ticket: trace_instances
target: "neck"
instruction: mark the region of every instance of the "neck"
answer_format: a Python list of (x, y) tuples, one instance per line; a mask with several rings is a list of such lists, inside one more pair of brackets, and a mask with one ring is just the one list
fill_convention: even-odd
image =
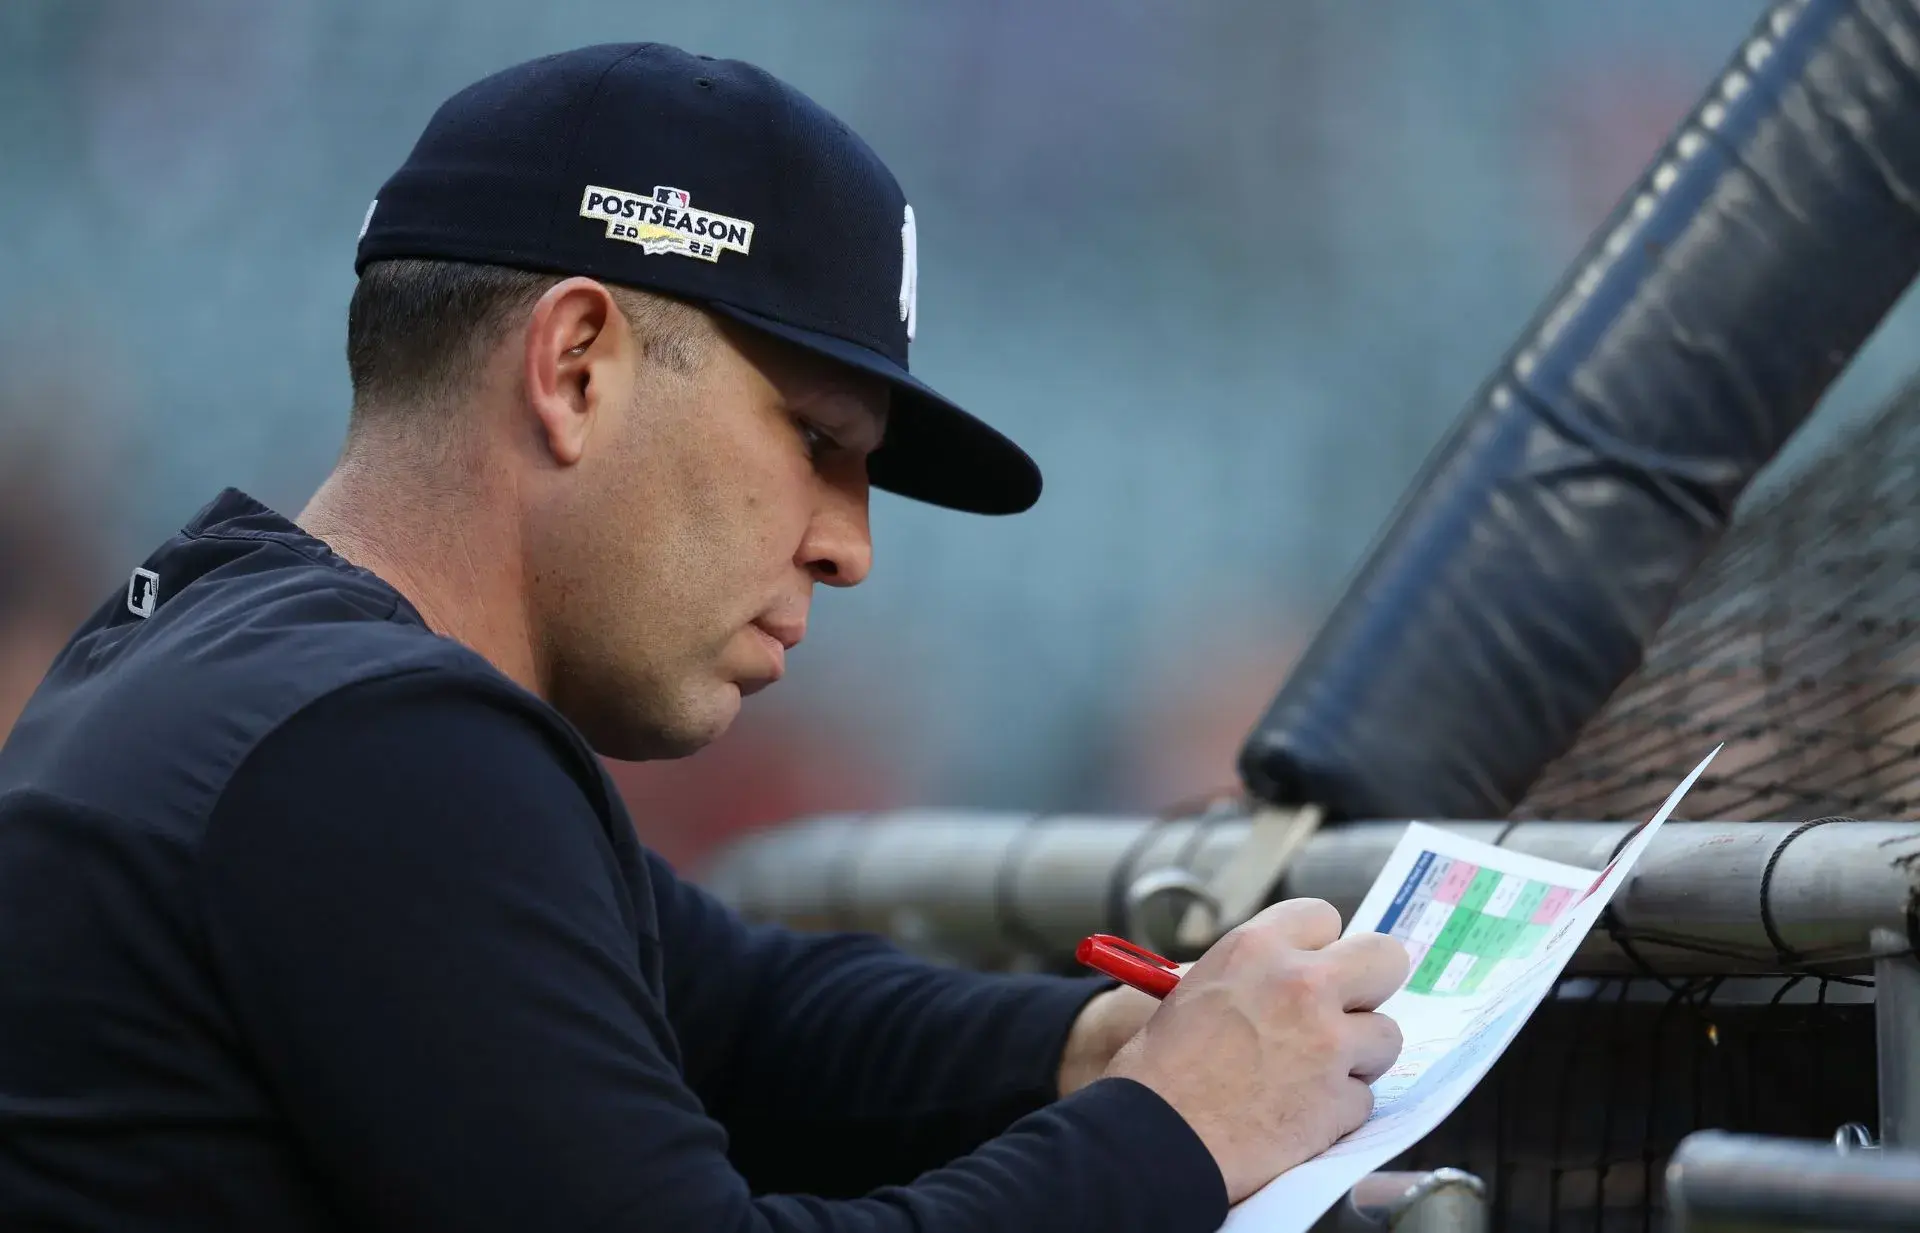
[(439, 459), (428, 462), (408, 457), (408, 450), (351, 449), (301, 513), (296, 522), (341, 557), (383, 579), (409, 601), (433, 631), (468, 646), (525, 689), (544, 695), (525, 595), (521, 536), (508, 511), (512, 503), (487, 497), (483, 489), (496, 478), (462, 460)]

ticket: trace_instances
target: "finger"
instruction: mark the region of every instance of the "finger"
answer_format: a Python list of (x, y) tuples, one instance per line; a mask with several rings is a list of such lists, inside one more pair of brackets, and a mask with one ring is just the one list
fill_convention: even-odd
[(1340, 1138), (1365, 1124), (1373, 1110), (1374, 1096), (1367, 1084), (1356, 1078), (1350, 1078), (1343, 1081), (1336, 1094), (1334, 1101)]
[(1375, 932), (1360, 932), (1338, 939), (1324, 948), (1320, 957), (1334, 969), (1333, 983), (1345, 1010), (1373, 1010), (1401, 988), (1409, 975), (1410, 957), (1405, 945), (1393, 937)]
[(1403, 1037), (1400, 1027), (1390, 1017), (1372, 1012), (1348, 1014), (1342, 1024), (1346, 1040), (1350, 1075), (1366, 1083), (1376, 1082), (1398, 1060), (1403, 1048)]
[(1341, 922), (1338, 910), (1322, 899), (1298, 898), (1276, 903), (1264, 909), (1242, 925), (1239, 929), (1261, 934), (1269, 940), (1298, 950), (1321, 950), (1340, 937)]

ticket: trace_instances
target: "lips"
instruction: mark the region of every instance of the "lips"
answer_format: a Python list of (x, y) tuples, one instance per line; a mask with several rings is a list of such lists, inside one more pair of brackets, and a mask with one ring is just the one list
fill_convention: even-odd
[(755, 628), (779, 644), (784, 652), (798, 646), (805, 636), (806, 626), (804, 620), (797, 622), (778, 622), (766, 620), (758, 620), (753, 623)]
[(787, 646), (774, 635), (756, 623), (750, 627), (753, 634), (766, 649), (772, 662), (772, 669), (768, 677), (769, 682), (780, 679), (784, 675)]
[(754, 635), (764, 646), (771, 661), (771, 669), (764, 683), (769, 684), (784, 676), (787, 652), (800, 643), (805, 633), (805, 622), (792, 622), (754, 621), (749, 627)]

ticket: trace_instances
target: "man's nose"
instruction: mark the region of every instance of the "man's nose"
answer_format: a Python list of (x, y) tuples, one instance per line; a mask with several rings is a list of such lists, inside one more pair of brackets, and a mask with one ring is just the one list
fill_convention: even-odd
[(802, 564), (816, 580), (827, 585), (847, 587), (859, 584), (870, 573), (873, 552), (868, 512), (867, 488), (863, 481), (856, 492), (836, 486), (815, 517), (802, 548)]

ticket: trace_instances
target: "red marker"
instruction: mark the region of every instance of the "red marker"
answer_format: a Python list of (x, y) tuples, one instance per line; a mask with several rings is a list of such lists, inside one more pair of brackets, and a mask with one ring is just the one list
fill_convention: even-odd
[(1113, 935), (1095, 934), (1084, 939), (1075, 950), (1078, 962), (1158, 999), (1164, 999), (1181, 980), (1175, 963)]

